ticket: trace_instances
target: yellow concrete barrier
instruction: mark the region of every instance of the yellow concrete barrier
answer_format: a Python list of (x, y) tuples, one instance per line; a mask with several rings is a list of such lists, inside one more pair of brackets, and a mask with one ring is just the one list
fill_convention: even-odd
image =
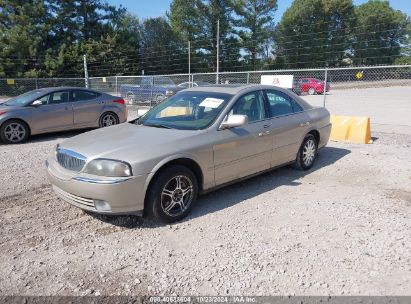
[(331, 132), (330, 139), (336, 141), (343, 141), (355, 143), (361, 143), (365, 144), (372, 143), (370, 125), (370, 118), (368, 117), (339, 116), (331, 115), (331, 119), (332, 127)]

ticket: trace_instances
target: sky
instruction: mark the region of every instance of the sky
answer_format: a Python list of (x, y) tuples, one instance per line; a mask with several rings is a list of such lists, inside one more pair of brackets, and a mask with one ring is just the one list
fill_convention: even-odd
[[(108, 0), (108, 2), (117, 6), (121, 5), (125, 7), (130, 11), (142, 19), (152, 17), (164, 16), (166, 12), (169, 8), (171, 0)], [(401, 10), (410, 16), (411, 16), (411, 0), (390, 0), (391, 6), (396, 9)], [(278, 9), (276, 15), (276, 21), (278, 22), (284, 12), (291, 4), (293, 0), (278, 0)], [(368, 1), (367, 0), (353, 0), (354, 4), (358, 5)]]

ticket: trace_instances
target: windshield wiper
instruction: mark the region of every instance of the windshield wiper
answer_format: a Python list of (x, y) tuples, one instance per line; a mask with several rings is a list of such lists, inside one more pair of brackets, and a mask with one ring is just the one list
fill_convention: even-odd
[(172, 127), (162, 124), (143, 124), (144, 126), (151, 127), (161, 128), (168, 129), (172, 129)]

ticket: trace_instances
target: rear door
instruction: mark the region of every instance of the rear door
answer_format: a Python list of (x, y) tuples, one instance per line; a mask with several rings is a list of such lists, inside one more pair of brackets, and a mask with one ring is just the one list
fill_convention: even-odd
[(69, 101), (69, 94), (68, 90), (61, 90), (46, 95), (41, 98), (42, 104), (33, 108), (33, 122), (38, 132), (48, 132), (64, 130), (71, 129), (73, 128), (73, 111), (71, 103)]
[(239, 127), (217, 131), (218, 139), (213, 148), (214, 152), (215, 176), (216, 185), (223, 184), (227, 182), (259, 172), (270, 168), (270, 164), (272, 151), (273, 139), (268, 128), (270, 123), (266, 121), (267, 116), (264, 99), (261, 91), (256, 91), (245, 94), (236, 101), (229, 115), (234, 114), (247, 115), (249, 120), (247, 125)]
[(288, 162), (294, 161), (300, 146), (304, 137), (308, 131), (309, 127), (309, 118), (307, 113), (303, 111), (303, 108), (290, 96), (282, 91), (272, 90), (265, 90), (265, 95), (268, 105), (270, 119), (271, 125), (270, 130), (273, 135), (273, 145), (274, 147), (271, 158), (271, 166), (275, 167)]
[(104, 106), (104, 100), (101, 93), (96, 92), (88, 90), (80, 89), (74, 89), (70, 91), (70, 100), (72, 104), (73, 108), (74, 118), (74, 128), (93, 127), (98, 126), (100, 117), (102, 113)]

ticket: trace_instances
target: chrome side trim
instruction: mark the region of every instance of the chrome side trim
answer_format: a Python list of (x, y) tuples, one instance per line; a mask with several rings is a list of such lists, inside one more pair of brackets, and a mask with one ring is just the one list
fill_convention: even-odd
[(124, 182), (129, 180), (133, 178), (131, 177), (123, 178), (119, 179), (109, 180), (103, 180), (90, 178), (82, 177), (74, 177), (73, 180), (74, 180), (87, 183), (100, 184), (116, 184)]

